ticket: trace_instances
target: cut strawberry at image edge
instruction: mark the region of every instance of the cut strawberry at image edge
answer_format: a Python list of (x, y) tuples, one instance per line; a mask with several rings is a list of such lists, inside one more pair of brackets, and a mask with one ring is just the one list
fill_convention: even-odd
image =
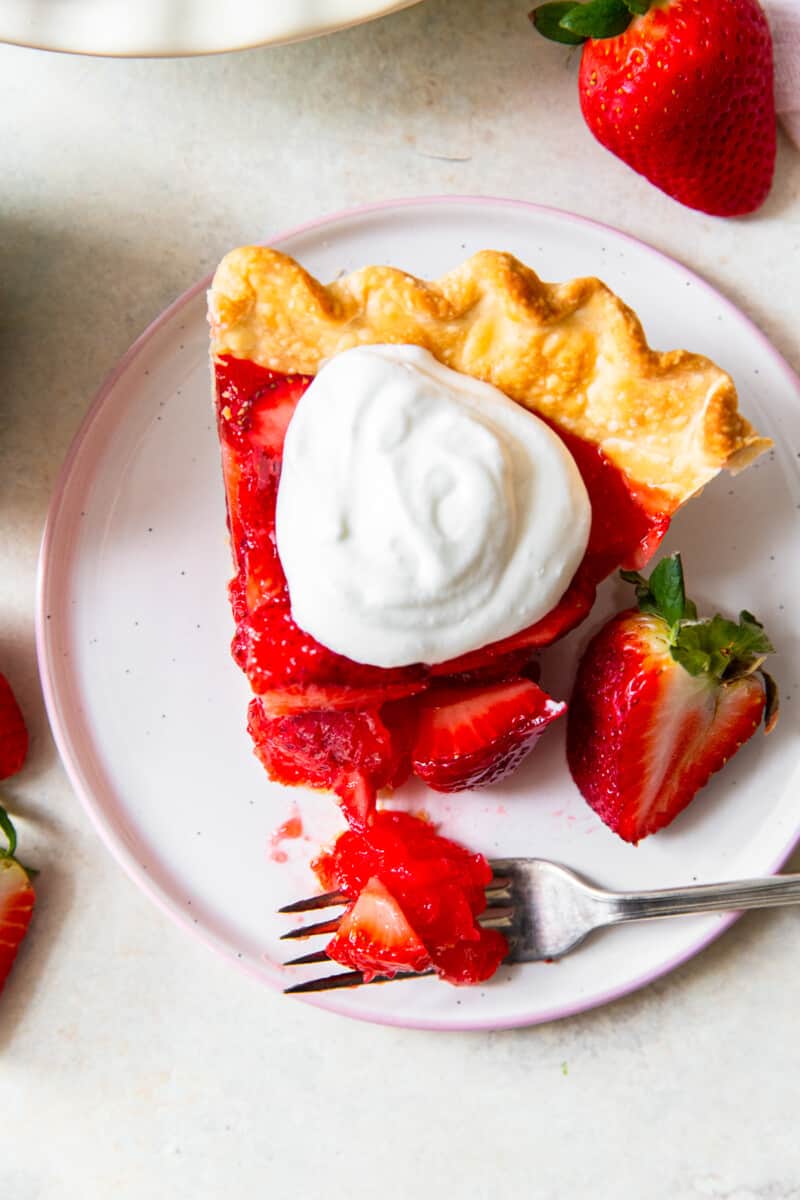
[(22, 942), (30, 925), (36, 898), (31, 879), (33, 872), (23, 866), (16, 857), (17, 836), (15, 828), (5, 808), (0, 805), (0, 829), (6, 836), (7, 846), (0, 849), (0, 992), (2, 992)]
[(8, 778), (20, 771), (26, 761), (29, 745), (29, 736), (22, 712), (10, 685), (5, 676), (0, 672), (0, 780)]

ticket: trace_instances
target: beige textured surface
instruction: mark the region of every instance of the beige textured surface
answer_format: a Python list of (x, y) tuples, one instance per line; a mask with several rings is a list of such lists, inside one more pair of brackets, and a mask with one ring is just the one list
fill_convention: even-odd
[(449, 367), (493, 384), (512, 399), (598, 447), (637, 485), (666, 494), (666, 507), (677, 506), (708, 483), (721, 469), (740, 470), (771, 445), (738, 412), (736, 391), (731, 377), (706, 358), (683, 350), (653, 352), (635, 314), (599, 280), (590, 277), (549, 285), (511, 255), (496, 251), (480, 252), (437, 281), (422, 281), (391, 267), (369, 266), (326, 286), (309, 276), (299, 263), (269, 248), (251, 246), (229, 251), (217, 269), (208, 298), (213, 354), (230, 354), (284, 373), (315, 374), (323, 360), (359, 344), (394, 342), (421, 345)]
[(519, 0), (427, 0), (400, 15), (318, 42), (192, 62), (105, 62), (0, 47), (0, 349), (0, 562), (0, 661), (19, 693), (33, 733), (30, 765), (5, 791), (18, 810), (26, 858), (40, 868), (40, 904), (29, 940), (0, 1001), (2, 1196), (20, 1200), (219, 1200), (219, 1196), (384, 1200), (530, 1200), (798, 1200), (800, 1188), (796, 1109), (800, 1065), (798, 911), (753, 914), (698, 958), (645, 990), (600, 1011), (520, 1033), (441, 1036), (354, 1025), (271, 994), (192, 942), (131, 885), (101, 845), (58, 763), (44, 717), (33, 650), (33, 598), (39, 537), (55, 476), (95, 389), (136, 335), (175, 295), (212, 269), (226, 250), (335, 209), (392, 196), (451, 192), (511, 195), (576, 211), (615, 224), (688, 262), (746, 309), (798, 369), (800, 157), (781, 136), (775, 187), (762, 213), (743, 221), (720, 221), (681, 209), (599, 147), (583, 127), (575, 98), (575, 53), (532, 38)]

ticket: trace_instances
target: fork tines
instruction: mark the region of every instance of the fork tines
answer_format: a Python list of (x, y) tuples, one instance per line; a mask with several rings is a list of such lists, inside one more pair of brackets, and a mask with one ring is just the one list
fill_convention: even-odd
[[(385, 983), (434, 975), (434, 970), (423, 972), (399, 972), (392, 977), (376, 976), (366, 982), (362, 972), (347, 971), (302, 982), (285, 989), (286, 994), (298, 994), (353, 987), (377, 983)], [(507, 927), (513, 918), (513, 909), (510, 905), (511, 877), (505, 874), (495, 875), (486, 887), (487, 909), (477, 920), (484, 928)], [(340, 891), (335, 891), (303, 899), (278, 909), (281, 914), (305, 913), (347, 904), (347, 897)], [(281, 940), (294, 940), (335, 933), (341, 920), (342, 915), (291, 930), (283, 934)], [(323, 949), (288, 960), (284, 966), (307, 965), (333, 961)]]
[(281, 940), (301, 939), (320, 934), (331, 933), (335, 933), (338, 927), (341, 918), (338, 917), (308, 926), (300, 927), (289, 931), (281, 935)]
[(340, 891), (333, 891), (301, 900), (282, 907), (277, 911), (282, 914), (289, 914), (316, 910), (337, 905), (342, 905), (346, 903), (346, 896)]
[(361, 972), (344, 972), (325, 977), (312, 980), (284, 989), (285, 994), (298, 994), (375, 984), (393, 982), (408, 979), (417, 979), (435, 974), (432, 970), (422, 972), (399, 972), (392, 977), (376, 976), (367, 982)]
[(305, 954), (286, 961), (283, 966), (307, 965), (331, 961), (324, 949)]

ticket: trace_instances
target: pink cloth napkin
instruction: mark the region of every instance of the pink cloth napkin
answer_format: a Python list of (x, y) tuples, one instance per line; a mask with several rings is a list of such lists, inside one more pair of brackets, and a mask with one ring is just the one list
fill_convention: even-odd
[(800, 0), (762, 0), (772, 31), (774, 47), (776, 109), (783, 126), (796, 145), (800, 148)]

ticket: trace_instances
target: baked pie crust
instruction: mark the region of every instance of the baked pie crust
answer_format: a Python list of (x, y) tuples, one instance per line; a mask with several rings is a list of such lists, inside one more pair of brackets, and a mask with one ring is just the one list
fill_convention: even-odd
[(770, 446), (739, 412), (732, 378), (707, 358), (685, 350), (655, 351), (649, 347), (637, 315), (598, 279), (589, 277), (558, 284), (546, 283), (510, 254), (488, 251), (478, 253), (437, 281), (426, 282), (391, 267), (368, 266), (328, 285), (321, 284), (291, 258), (265, 247), (242, 247), (227, 254), (216, 271), (208, 297), (214, 356), (231, 355), (283, 374), (315, 374), (323, 360), (353, 346), (372, 343), (407, 343), (424, 347), (446, 366), (496, 385), (511, 398), (570, 433), (597, 446), (634, 486), (660, 492), (665, 512), (672, 512), (723, 469), (738, 472)]

